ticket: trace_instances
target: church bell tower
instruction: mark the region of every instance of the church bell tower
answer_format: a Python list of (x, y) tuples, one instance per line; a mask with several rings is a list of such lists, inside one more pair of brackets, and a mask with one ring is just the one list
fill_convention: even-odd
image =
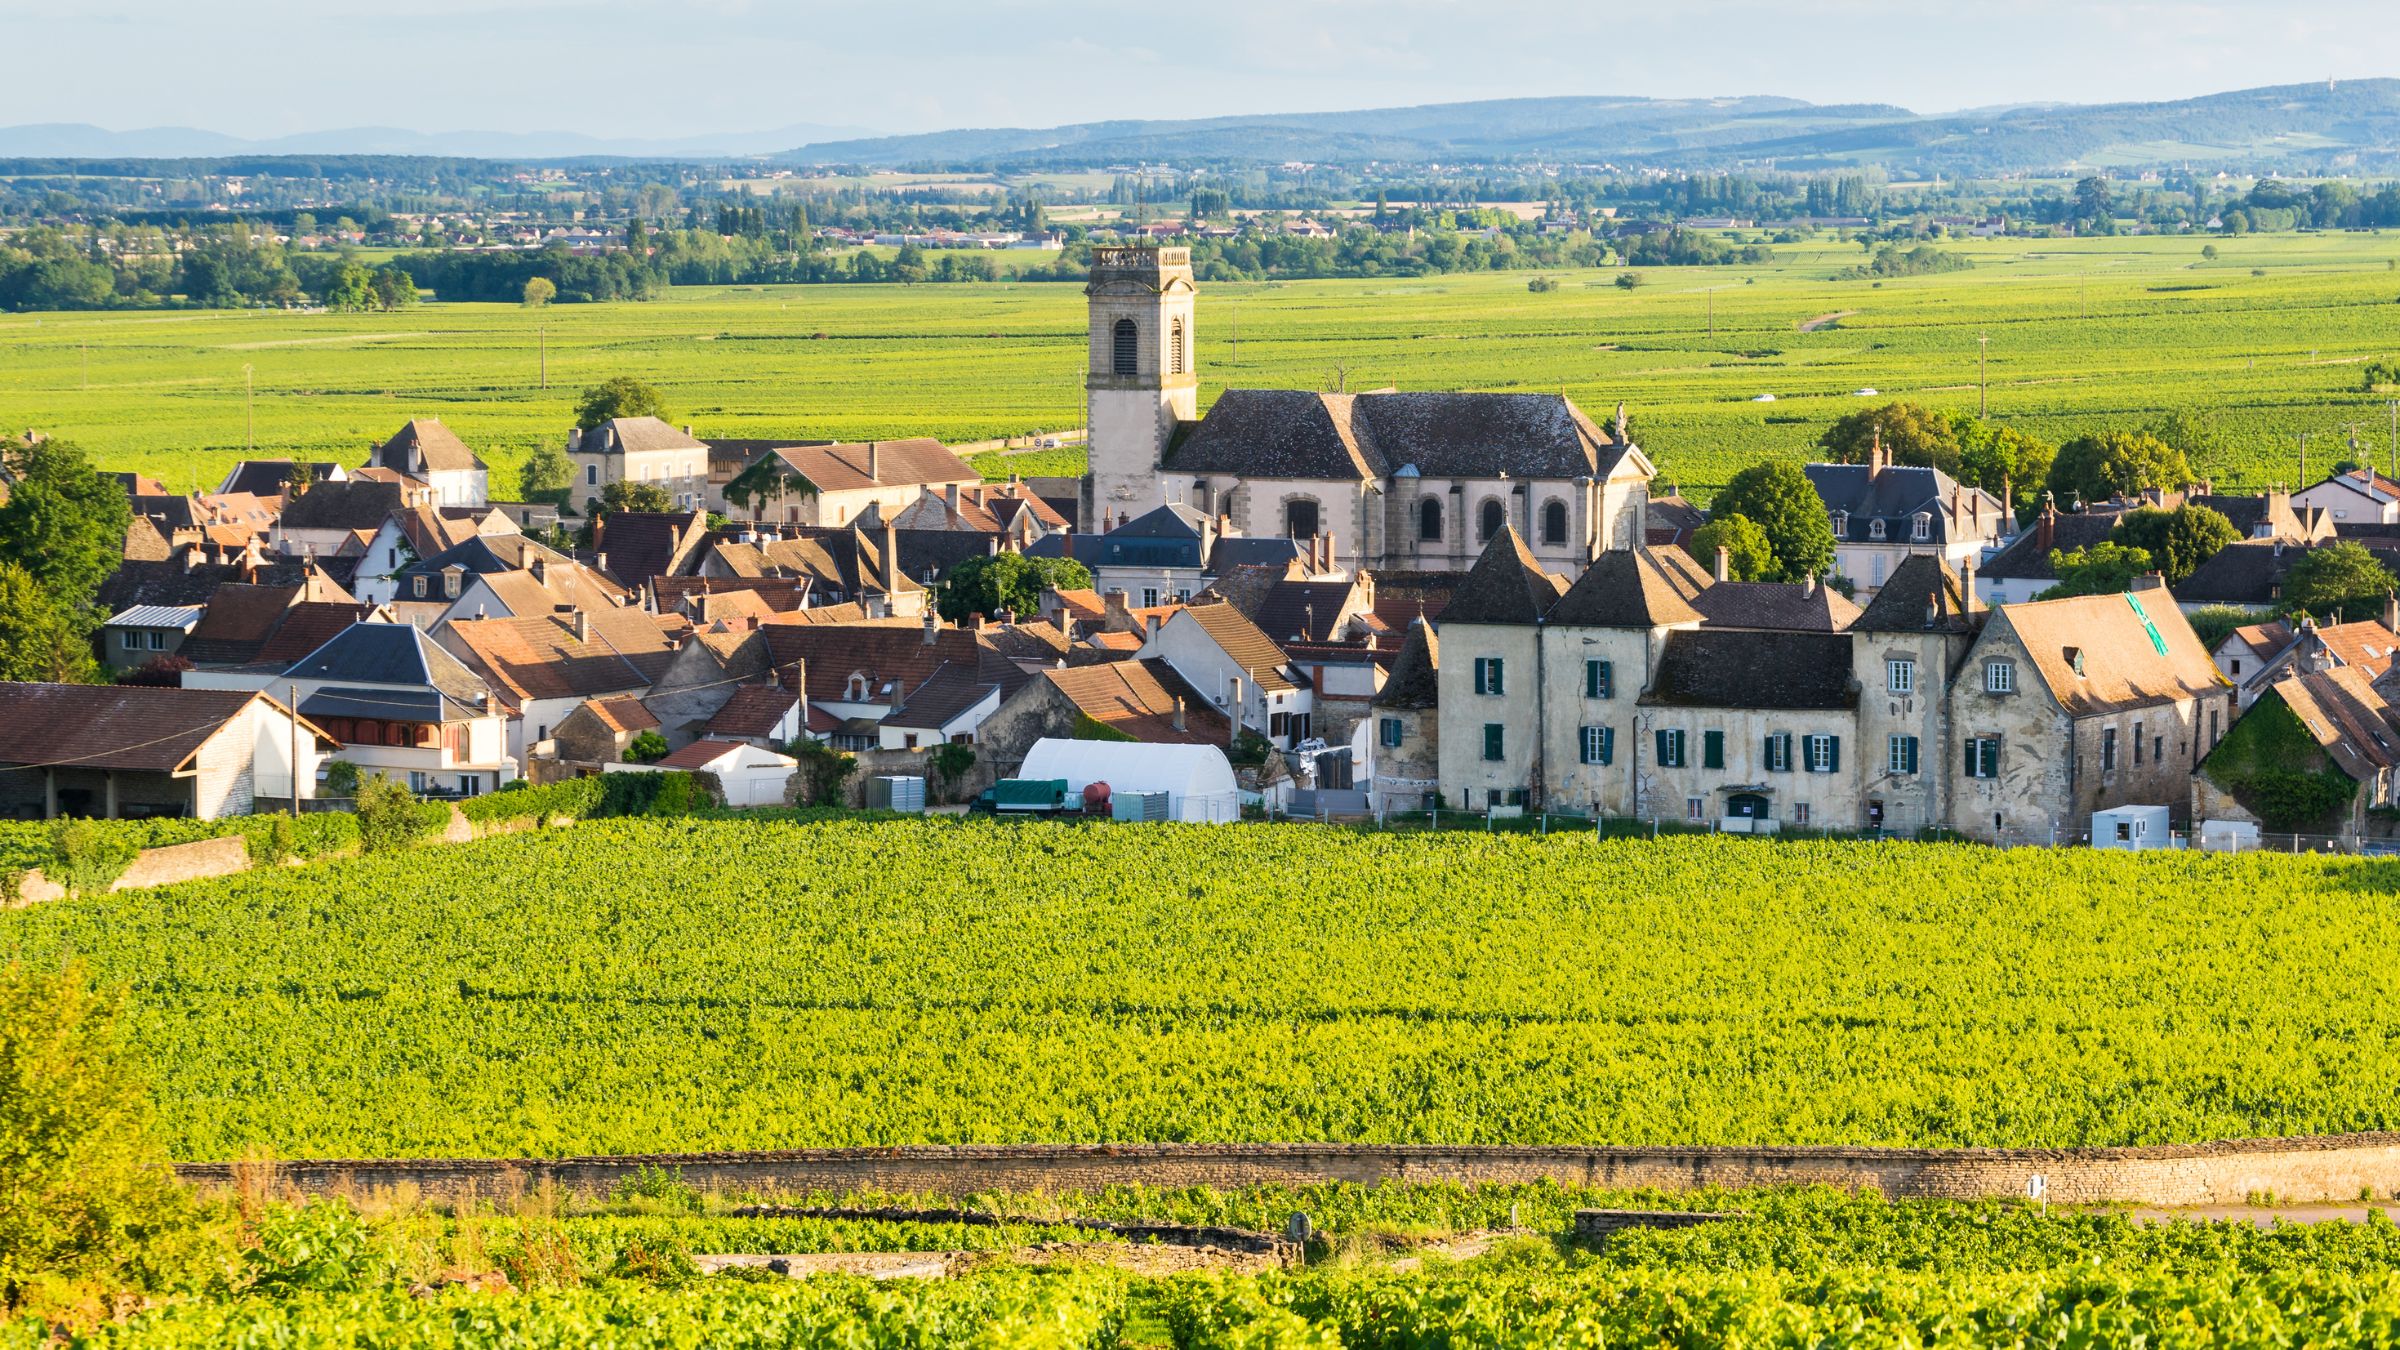
[(1162, 456), (1178, 421), (1196, 419), (1195, 283), (1188, 248), (1095, 247), (1087, 285), (1090, 359), (1087, 374), (1089, 413), (1089, 473), (1083, 491), (1081, 531), (1099, 533), (1163, 505)]

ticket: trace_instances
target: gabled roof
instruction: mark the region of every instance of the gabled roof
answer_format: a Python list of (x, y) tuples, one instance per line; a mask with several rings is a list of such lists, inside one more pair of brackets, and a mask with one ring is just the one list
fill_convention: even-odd
[[(1184, 744), (1226, 744), (1230, 733), (1228, 719), (1188, 685), (1165, 660), (1119, 661), (1046, 671), (1040, 675), (1080, 712), (1105, 726), (1144, 742)], [(1174, 725), (1178, 699), (1182, 700), (1185, 725), (1180, 731)]]
[(692, 437), (687, 429), (680, 429), (652, 416), (610, 419), (582, 435), (571, 448), (571, 452), (588, 454), (635, 453), (681, 450), (707, 450), (707, 446)]
[(732, 696), (707, 723), (707, 736), (732, 739), (769, 736), (799, 702), (797, 695), (777, 684), (744, 684), (735, 689)]
[[(288, 495), (288, 483), (297, 463), (288, 459), (238, 461), (218, 487), (218, 493), (244, 493), (264, 497)], [(309, 470), (313, 485), (344, 479), (347, 475), (341, 464), (328, 462), (311, 462), (303, 465)]]
[(1988, 610), (1979, 600), (1969, 607), (1959, 577), (1939, 555), (1911, 554), (1894, 569), (1869, 605), (1848, 624), (1851, 632), (1925, 633), (1938, 632), (1961, 634), (1976, 632)]
[(1407, 636), (1383, 686), (1371, 702), (1374, 707), (1398, 709), (1424, 709), (1438, 706), (1438, 639), (1431, 623), (1411, 623)]
[(622, 695), (613, 697), (586, 700), (581, 706), (582, 710), (611, 732), (620, 734), (659, 729), (661, 724), (653, 712), (636, 696)]
[[(133, 686), (0, 683), (0, 764), (35, 766), (76, 766), (137, 772), (172, 772), (184, 767), (197, 751), (254, 701), (263, 699), (279, 709), (282, 705), (264, 693)], [(339, 746), (306, 720), (301, 724), (329, 749)]]
[(658, 768), (685, 771), (701, 771), (730, 755), (758, 752), (759, 748), (742, 742), (704, 739), (693, 742), (655, 762)]
[(406, 509), (406, 494), (400, 484), (355, 476), (344, 481), (317, 483), (306, 493), (285, 505), (279, 523), (284, 530), (376, 530), (387, 518)]
[(198, 624), (191, 630), (178, 654), (198, 665), (241, 665), (257, 659), (264, 643), (299, 596), (299, 587), (227, 582), (214, 591)]
[(599, 519), (594, 548), (608, 560), (601, 570), (629, 587), (637, 588), (655, 577), (681, 571), (707, 538), (707, 512), (697, 510), (689, 512), (612, 512)]
[[(1996, 622), (2004, 622), (2031, 657), (2046, 688), (2071, 716), (2210, 695), (2228, 686), (2168, 591), (2155, 588), (2137, 593), (2084, 596), (2000, 606)], [(2074, 666), (2079, 656), (2084, 667), (2079, 675)]]
[(978, 669), (980, 663), (944, 663), (933, 674), (908, 694), (903, 704), (886, 715), (883, 724), (899, 728), (940, 731), (979, 703), (999, 692), (999, 682), (985, 677)]
[(2292, 675), (2272, 685), (2265, 693), (2283, 700), (2334, 765), (2354, 780), (2371, 780), (2377, 772), (2400, 765), (2400, 712), (2389, 704), (2367, 671), (2353, 665), (2325, 671)]
[(983, 476), (933, 437), (919, 437), (889, 441), (777, 447), (770, 452), (789, 471), (804, 479), (817, 491), (830, 492), (899, 485), (980, 484)]
[(370, 455), (369, 465), (390, 468), (413, 474), (482, 470), (487, 467), (461, 439), (436, 418), (412, 419)]
[(1505, 526), (1486, 546), (1454, 594), (1444, 613), (1444, 623), (1499, 624), (1532, 624), (1538, 622), (1569, 588), (1564, 579), (1544, 571), (1513, 526)]
[(1656, 628), (1698, 623), (1704, 617), (1695, 604), (1701, 592), (1679, 569), (1669, 566), (1661, 551), (1645, 545), (1602, 552), (1548, 612), (1547, 622), (1554, 625), (1637, 628)]
[(330, 683), (417, 686), (430, 687), (461, 706), (475, 708), (488, 703), (489, 686), (412, 624), (373, 622), (349, 625), (289, 667), (282, 678)]
[(288, 607), (251, 661), (281, 668), (311, 653), (351, 625), (367, 621), (375, 611), (375, 607), (355, 601), (320, 601), (302, 600)]
[[(1964, 487), (1942, 471), (1924, 466), (1811, 463), (1802, 468), (1829, 513), (1835, 515), (1835, 538), (1839, 542), (1943, 545), (1957, 538), (1985, 538), (2004, 527), (2002, 508), (1996, 497), (1978, 487)], [(1927, 540), (1915, 540), (1911, 522), (1920, 513), (1929, 516)], [(1884, 524), (1884, 536), (1877, 540), (1872, 530), (1877, 522)]]
[(1979, 570), (1982, 576), (1994, 580), (2056, 581), (2056, 574), (2048, 558), (2053, 551), (2073, 552), (2108, 540), (2124, 511), (2104, 507), (2073, 514), (2046, 511)]
[(453, 621), (445, 626), (446, 639), (464, 650), (464, 659), (515, 701), (593, 696), (649, 688), (663, 673), (674, 654), (664, 633), (650, 614), (632, 609), (580, 611), (588, 626), (588, 639), (577, 639), (574, 613)]
[(1857, 707), (1858, 693), (1851, 666), (1852, 640), (1847, 634), (1702, 628), (1668, 632), (1650, 686), (1639, 699), (1642, 705), (1787, 710), (1845, 710)]
[[(937, 628), (928, 643), (920, 621), (904, 620), (887, 623), (773, 623), (760, 628), (778, 681), (793, 688), (805, 663), (805, 697), (815, 701), (847, 701), (849, 678), (856, 673), (867, 677), (869, 701), (887, 704), (896, 693), (905, 700), (946, 664), (973, 671), (981, 681), (1002, 685), (1003, 696), (1022, 686), (1031, 677), (972, 630), (950, 627)], [(797, 615), (778, 615), (779, 620), (791, 620)]]
[(1629, 447), (1595, 425), (1563, 395), (1415, 392), (1332, 394), (1284, 390), (1225, 390), (1204, 418), (1169, 447), (1164, 468), (1174, 473), (1232, 473), (1250, 477), (1323, 478), (1354, 481), (1386, 477), (1412, 466), (1423, 476), (1550, 478), (1605, 476)]
[(1699, 593), (1692, 601), (1710, 627), (1820, 632), (1845, 632), (1861, 614), (1858, 606), (1838, 591), (1810, 580), (1799, 583), (1718, 581)]
[(1259, 689), (1265, 692), (1282, 692), (1297, 688), (1284, 674), (1286, 656), (1277, 644), (1230, 603), (1187, 606), (1184, 613), (1194, 620)]
[(1356, 580), (1335, 582), (1279, 580), (1267, 589), (1256, 610), (1249, 615), (1262, 631), (1278, 642), (1328, 642), (1336, 636), (1345, 607), (1365, 610), (1364, 597), (1356, 595)]

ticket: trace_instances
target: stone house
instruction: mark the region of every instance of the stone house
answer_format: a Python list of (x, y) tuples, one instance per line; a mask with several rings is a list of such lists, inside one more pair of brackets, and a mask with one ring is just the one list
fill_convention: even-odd
[(666, 492), (677, 510), (708, 510), (710, 447), (693, 437), (689, 426), (677, 428), (653, 416), (611, 419), (590, 430), (570, 428), (565, 448), (573, 469), (573, 497), (586, 517), (594, 513), (607, 486), (620, 481), (652, 484)]
[(549, 732), (550, 757), (566, 765), (603, 765), (622, 761), (623, 755), (643, 732), (660, 732), (660, 723), (638, 697), (624, 695), (586, 701), (570, 712)]
[(1162, 660), (1232, 720), (1235, 735), (1246, 729), (1260, 733), (1277, 749), (1290, 750), (1311, 736), (1311, 690), (1291, 667), (1286, 653), (1231, 603), (1221, 602), (1180, 607), (1148, 634), (1135, 652), (1140, 660)]
[(2296, 625), (2284, 620), (2240, 627), (2221, 641), (2211, 656), (2220, 672), (2237, 687), (2239, 705), (2246, 709), (2270, 686), (2297, 671), (2322, 667), (2357, 667), (2371, 680), (2382, 678), (2400, 654), (2400, 601), (2387, 597), (2382, 619), (2323, 625), (2303, 614)]
[(588, 699), (621, 695), (646, 696), (665, 673), (676, 653), (655, 617), (634, 608), (611, 608), (508, 618), (472, 619), (445, 624), (433, 638), (491, 688), (495, 705), (507, 718), (508, 755), (522, 763), (565, 717)]
[(1412, 623), (1382, 688), (1374, 695), (1364, 722), (1366, 751), (1356, 776), (1369, 795), (1370, 807), (1379, 811), (1414, 811), (1436, 805), (1440, 794), (1440, 642), (1433, 625), (1421, 620)]
[(1936, 468), (1892, 464), (1878, 441), (1866, 464), (1814, 463), (1803, 469), (1826, 509), (1835, 539), (1835, 570), (1855, 584), (1858, 596), (1869, 598), (1907, 557), (1930, 552), (1955, 567), (1973, 563), (2011, 531), (2014, 522), (1996, 497), (1980, 488), (1963, 486)]
[[(2320, 647), (2261, 691), (2221, 743), (2213, 747), (2192, 779), (2191, 817), (2194, 822), (2228, 821), (2252, 824), (2275, 833), (2295, 831), (2356, 839), (2390, 830), (2371, 823), (2370, 811), (2394, 806), (2395, 767), (2400, 764), (2400, 711), (2361, 667), (2335, 665)], [(2313, 819), (2294, 818), (2256, 792), (2262, 776), (2304, 781), (2330, 774), (2352, 785), (2347, 802)]]
[(1961, 574), (1933, 555), (1916, 555), (1900, 562), (1866, 610), (1849, 624), (1858, 691), (1857, 763), (1863, 799), (1859, 812), (1861, 827), (1909, 834), (1950, 820), (1950, 709), (1952, 682), (1990, 611), (1977, 599), (1972, 568)]
[(1540, 658), (1543, 617), (1568, 589), (1563, 579), (1544, 570), (1512, 526), (1505, 525), (1469, 571), (1444, 611), (1441, 632), (1442, 660), (1437, 671), (1441, 732), (1437, 748), (1443, 804), (1454, 809), (1523, 806), (1543, 784), (1540, 691), (1544, 688)]
[[(921, 437), (901, 440), (844, 444), (798, 445), (773, 447), (721, 489), (729, 512), (754, 520), (826, 528), (847, 526), (872, 512), (878, 520), (895, 520), (931, 491), (956, 510), (962, 489), (979, 498), (985, 493), (981, 474), (936, 439)], [(950, 528), (946, 525), (919, 523), (913, 528)]]
[(1103, 737), (1166, 744), (1207, 744), (1230, 748), (1232, 732), (1228, 718), (1199, 695), (1166, 661), (1116, 661), (1040, 670), (992, 714), (977, 733), (982, 752), (1001, 765), (1018, 765), (1037, 740)]
[(255, 691), (0, 682), (0, 803), (0, 819), (179, 817), (213, 819), (252, 813), (291, 796), (293, 752), (298, 752), (300, 794), (313, 798), (320, 765), (339, 745), (304, 714), (297, 717), (279, 698)]
[[(1771, 832), (1782, 826), (1859, 829), (1861, 777), (1870, 767), (1854, 736), (1859, 702), (1849, 634), (1689, 629), (1664, 633), (1652, 678), (1637, 700), (1636, 733), (1617, 749), (1633, 788), (1633, 815), (1746, 832)], [(1911, 776), (1927, 768), (1912, 752), (1904, 767)]]
[(117, 611), (101, 628), (99, 642), (101, 659), (112, 671), (125, 672), (176, 654), (205, 612), (203, 605), (136, 605)]
[(460, 438), (436, 418), (411, 419), (393, 437), (371, 451), (365, 468), (389, 470), (426, 485), (430, 492), (430, 505), (446, 507), (484, 507), (489, 501), (488, 468)]
[[(1674, 633), (1697, 629), (1706, 621), (1698, 606), (1708, 581), (1679, 548), (1645, 546), (1602, 553), (1545, 613), (1540, 635), (1543, 686), (1534, 695), (1543, 725), (1540, 749), (1548, 800), (1564, 808), (1625, 817), (1667, 809), (1642, 779), (1640, 766), (1651, 761), (1639, 739), (1657, 728), (1639, 704), (1655, 680), (1667, 641)], [(1677, 799), (1671, 808), (1680, 815), (1689, 805)]]
[(1949, 758), (1955, 757), (1950, 826), (1973, 838), (2013, 842), (2048, 842), (2082, 837), (2095, 810), (2125, 805), (2167, 805), (2181, 822), (2189, 810), (2191, 772), (2235, 719), (2235, 690), (2220, 674), (2166, 589), (2155, 585), (2135, 593), (2078, 597), (1998, 607), (1985, 622), (1951, 687)]

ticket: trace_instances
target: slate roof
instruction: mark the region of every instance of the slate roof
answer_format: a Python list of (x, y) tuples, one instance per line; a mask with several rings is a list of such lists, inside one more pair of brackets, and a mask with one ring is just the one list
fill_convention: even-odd
[(612, 419), (583, 434), (571, 448), (571, 453), (604, 454), (640, 453), (668, 450), (708, 449), (703, 443), (693, 438), (687, 431), (650, 416)]
[(1847, 631), (1862, 612), (1858, 606), (1835, 589), (1810, 582), (1794, 583), (1725, 581), (1713, 583), (1694, 597), (1691, 604), (1701, 612), (1708, 627), (1825, 632)]
[[(1154, 659), (1147, 661), (1119, 661), (1042, 672), (1040, 678), (1052, 684), (1078, 711), (1104, 725), (1144, 742), (1182, 744), (1226, 744), (1231, 731), (1228, 719), (1188, 685), (1166, 661)], [(1183, 699), (1186, 726), (1180, 731), (1173, 725), (1177, 698)]]
[(1000, 688), (998, 682), (979, 673), (979, 663), (943, 663), (935, 672), (908, 694), (902, 705), (887, 715), (883, 724), (898, 728), (938, 731)]
[(285, 530), (376, 530), (391, 516), (406, 509), (406, 495), (398, 483), (355, 477), (343, 481), (320, 483), (284, 507), (280, 523)]
[[(2001, 606), (1996, 622), (2004, 622), (2030, 656), (2042, 680), (2060, 706), (2073, 716), (2179, 700), (2210, 694), (2229, 687), (2167, 590), (2155, 588), (2136, 593), (2085, 596)], [(2142, 620), (2146, 617), (2167, 649), (2162, 655), (2154, 645)], [(2073, 667), (2078, 654), (2084, 663), (2081, 675)]]
[(1515, 478), (1574, 478), (1606, 475), (1629, 448), (1596, 425), (1562, 394), (1403, 392), (1328, 394), (1301, 390), (1224, 390), (1202, 420), (1182, 431), (1166, 453), (1164, 469), (1176, 473), (1231, 473), (1248, 477), (1362, 480), (1389, 477), (1410, 466), (1426, 477), (1491, 478), (1504, 471)]
[(368, 464), (415, 474), (480, 470), (487, 467), (460, 438), (436, 418), (412, 419), (371, 454)]
[(1323, 643), (1335, 639), (1344, 607), (1352, 603), (1355, 581), (1331, 582), (1280, 580), (1268, 588), (1257, 609), (1248, 616), (1274, 641)]
[(1941, 557), (1930, 554), (1913, 554), (1894, 569), (1869, 605), (1848, 624), (1849, 632), (1936, 633), (1962, 634), (1976, 632), (1989, 611), (1979, 600), (1970, 609), (1963, 594), (1960, 578)]
[[(894, 577), (886, 577), (882, 534), (843, 528), (827, 529), (803, 529), (792, 537), (779, 537), (748, 544), (720, 537), (710, 548), (711, 557), (724, 571), (741, 578), (807, 577), (822, 591), (837, 593), (846, 600), (877, 592), (904, 593), (925, 589), (904, 570)], [(892, 542), (896, 548), (902, 547), (896, 530)]]
[(713, 738), (767, 737), (799, 701), (798, 696), (778, 684), (744, 684), (736, 688), (732, 696), (707, 723), (706, 734)]
[(1305, 546), (1301, 540), (1275, 536), (1261, 537), (1220, 535), (1210, 550), (1206, 566), (1209, 572), (1220, 575), (1233, 568), (1247, 566), (1270, 566), (1279, 568), (1305, 555)]
[[(0, 683), (0, 763), (29, 766), (79, 766), (135, 772), (172, 772), (183, 767), (204, 744), (262, 694), (255, 692), (124, 686), (23, 683)], [(313, 726), (307, 726), (328, 749), (338, 745)]]
[(1411, 624), (1398, 656), (1391, 668), (1384, 684), (1372, 701), (1374, 707), (1401, 709), (1426, 709), (1438, 706), (1438, 638), (1432, 624), (1419, 622)]
[[(1811, 463), (1802, 468), (1829, 513), (1837, 513), (1836, 542), (1944, 545), (1955, 539), (1985, 538), (2003, 527), (2003, 510), (1996, 497), (1979, 488), (1963, 487), (1944, 472), (1925, 466), (1885, 465), (1879, 470), (1864, 464)], [(1919, 512), (1929, 516), (1929, 539), (1915, 540), (1912, 521)], [(1885, 526), (1883, 539), (1875, 539), (1872, 525), (1880, 520)]]
[(1546, 619), (1549, 624), (1598, 627), (1651, 628), (1697, 623), (1704, 617), (1696, 599), (1703, 591), (1679, 568), (1672, 566), (1662, 550), (1646, 545), (1631, 549), (1605, 550), (1549, 610)]
[(2173, 589), (2181, 602), (2263, 607), (2281, 602), (2283, 584), (2292, 566), (2314, 548), (2330, 546), (2331, 542), (2356, 543), (2371, 550), (2388, 569), (2400, 564), (2400, 542), (2361, 537), (2306, 546), (2269, 540), (2242, 540), (2226, 546), (2204, 562)]
[(1678, 494), (1670, 494), (1648, 498), (1645, 516), (1645, 541), (1654, 545), (1688, 546), (1694, 533), (1707, 522), (1707, 516), (1702, 510)]
[[(262, 497), (279, 497), (287, 494), (287, 485), (296, 462), (288, 459), (246, 460), (237, 463), (218, 487), (218, 493), (244, 493)], [(344, 472), (339, 464), (327, 462), (306, 463), (315, 485), (333, 481), (335, 475)]]
[(624, 512), (607, 513), (597, 524), (594, 551), (607, 557), (606, 566), (600, 570), (634, 590), (656, 577), (682, 571), (707, 537), (707, 512)]
[(1852, 639), (1847, 634), (1702, 628), (1668, 632), (1650, 686), (1639, 699), (1642, 705), (1784, 710), (1847, 710), (1857, 707), (1858, 695), (1851, 664)]
[(411, 624), (371, 622), (349, 625), (289, 667), (283, 677), (342, 684), (377, 684), (430, 687), (463, 708), (482, 708), (489, 700), (489, 687), (455, 657)]
[(974, 671), (981, 680), (1001, 685), (1004, 697), (1032, 677), (969, 629), (937, 627), (932, 644), (925, 641), (921, 620), (904, 620), (890, 623), (772, 623), (761, 629), (777, 679), (788, 688), (794, 685), (798, 663), (805, 662), (805, 696), (813, 701), (847, 701), (847, 684), (853, 672), (867, 675), (871, 702), (888, 702), (893, 695), (885, 686), (896, 684), (900, 693), (910, 695), (946, 663)]
[(1532, 624), (1538, 622), (1568, 589), (1566, 581), (1543, 570), (1512, 525), (1506, 527), (1488, 543), (1454, 594), (1444, 613), (1444, 622), (1484, 624)]
[(2056, 581), (2056, 574), (2049, 561), (2051, 551), (2072, 552), (2108, 540), (2123, 511), (2102, 508), (2076, 514), (2047, 512), (2019, 534), (1980, 569), (1980, 575), (1996, 580)]
[(1444, 571), (1384, 570), (1372, 573), (1375, 586), (1373, 611), (1386, 630), (1403, 633), (1418, 617), (1439, 621), (1465, 576), (1464, 572)]

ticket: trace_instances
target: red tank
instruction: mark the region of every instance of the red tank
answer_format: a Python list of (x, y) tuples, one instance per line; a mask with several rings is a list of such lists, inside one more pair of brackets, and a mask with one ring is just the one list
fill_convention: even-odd
[(1087, 785), (1082, 791), (1083, 809), (1087, 815), (1106, 816), (1110, 813), (1111, 787), (1105, 782), (1096, 781)]

